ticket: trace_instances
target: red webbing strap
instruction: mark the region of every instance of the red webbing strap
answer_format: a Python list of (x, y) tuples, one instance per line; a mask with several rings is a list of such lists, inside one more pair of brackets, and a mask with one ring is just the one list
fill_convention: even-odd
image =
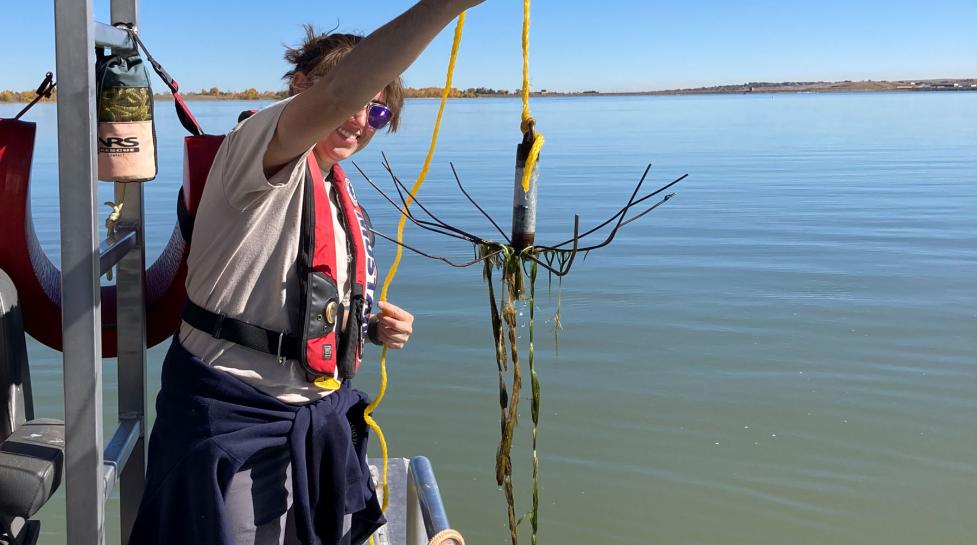
[[(333, 186), (337, 193), (341, 205), (345, 213), (349, 230), (347, 237), (353, 245), (356, 265), (355, 276), (355, 284), (362, 287), (364, 291), (364, 298), (367, 297), (367, 262), (368, 258), (364, 236), (369, 236), (365, 231), (364, 219), (357, 203), (355, 203), (349, 191), (348, 180), (342, 168), (338, 163), (332, 167), (331, 176)], [(362, 358), (363, 341), (366, 337), (366, 331), (367, 321), (361, 315), (361, 330), (360, 341), (357, 345), (356, 361), (357, 369)]]
[[(174, 91), (173, 94), (176, 112), (181, 123), (188, 132), (195, 136), (200, 136), (204, 134), (202, 129), (194, 117), (180, 94)], [(174, 80), (174, 86), (176, 83)]]
[[(306, 159), (309, 170), (307, 183), (313, 183), (313, 233), (313, 252), (311, 258), (313, 271), (324, 274), (335, 281), (337, 278), (334, 228), (331, 216), (331, 206), (321, 171), (313, 152), (309, 152)], [(334, 327), (326, 336), (306, 340), (306, 365), (319, 372), (335, 375), (338, 360), (337, 333)], [(305, 306), (306, 302), (301, 300), (300, 304)], [(336, 287), (341, 290), (341, 286)]]
[(131, 27), (124, 25), (119, 25), (119, 28), (129, 33), (133, 40), (144, 53), (154, 70), (167, 86), (174, 97), (175, 108), (179, 119), (184, 128), (193, 135), (198, 136), (204, 134), (202, 129), (194, 117), (179, 93), (179, 86), (176, 80), (166, 72), (159, 62), (154, 59), (144, 44), (139, 38), (137, 34)]

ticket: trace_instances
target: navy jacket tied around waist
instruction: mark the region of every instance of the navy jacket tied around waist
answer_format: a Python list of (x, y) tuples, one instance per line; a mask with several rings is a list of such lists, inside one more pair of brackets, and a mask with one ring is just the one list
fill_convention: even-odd
[[(171, 544), (192, 545), (233, 545), (226, 526), (226, 515), (223, 497), (233, 476), (252, 455), (267, 448), (288, 446), (291, 452), (294, 515), (299, 537), (305, 545), (333, 545), (342, 539), (344, 514), (352, 514), (351, 543), (363, 542), (384, 522), (366, 460), (367, 435), (362, 413), (368, 402), (366, 394), (346, 386), (318, 401), (303, 406), (284, 403), (226, 373), (213, 369), (190, 353), (174, 338), (163, 365), (161, 390), (157, 398), (157, 419), (151, 434), (145, 492), (129, 542), (133, 545)], [(271, 520), (255, 520), (258, 525)]]

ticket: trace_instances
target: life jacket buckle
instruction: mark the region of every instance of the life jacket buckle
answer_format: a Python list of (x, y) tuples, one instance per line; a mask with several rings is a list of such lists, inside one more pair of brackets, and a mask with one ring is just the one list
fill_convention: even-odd
[(280, 332), (278, 338), (276, 353), (279, 365), (284, 365), (286, 358), (282, 355), (282, 351), (283, 341), (285, 336), (285, 332)]

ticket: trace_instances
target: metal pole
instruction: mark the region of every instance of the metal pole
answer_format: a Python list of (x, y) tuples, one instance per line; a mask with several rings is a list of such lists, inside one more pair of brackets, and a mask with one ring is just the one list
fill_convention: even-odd
[[(420, 543), (424, 543), (440, 532), (451, 527), (448, 519), (430, 461), (424, 456), (412, 457), (409, 466), (408, 491), (407, 499), (408, 503), (408, 539)], [(418, 541), (422, 536), (427, 536), (423, 541)]]
[[(145, 260), (143, 206), (143, 186), (139, 183), (132, 183), (125, 191), (125, 202), (119, 223), (137, 229), (137, 245), (119, 263), (117, 269), (117, 306), (118, 358), (117, 362), (118, 384), (118, 413), (121, 426), (126, 420), (136, 420), (140, 430), (145, 430), (146, 380), (146, 319), (144, 294), (145, 278)], [(120, 529), (123, 543), (127, 542), (143, 492), (145, 483), (146, 443), (142, 432), (128, 460), (122, 469), (120, 483)]]
[(534, 244), (536, 225), (537, 190), (539, 171), (538, 162), (531, 174), (529, 190), (524, 193), (522, 183), (524, 174), (525, 164), (532, 146), (532, 131), (524, 133), (524, 140), (517, 147), (513, 200), (512, 232), (511, 237), (513, 247), (518, 252)]
[(429, 540), (424, 523), (424, 518), (421, 512), (421, 507), (418, 496), (417, 486), (410, 475), (407, 480), (406, 505), (406, 545), (423, 545), (428, 544)]
[(72, 545), (99, 545), (103, 544), (104, 495), (102, 444), (101, 338), (98, 236), (96, 223), (98, 206), (96, 184), (93, 9), (91, 0), (55, 0), (56, 58), (58, 93), (57, 107), (61, 221), (62, 307), (65, 422), (66, 437), (65, 454), (66, 530)]
[[(127, 420), (137, 420), (140, 430), (145, 430), (146, 396), (146, 336), (145, 281), (144, 191), (142, 183), (119, 184), (115, 183), (115, 201), (125, 200), (117, 226), (134, 229), (136, 233), (136, 245), (118, 262), (117, 273), (118, 360), (118, 412), (121, 426)], [(120, 521), (121, 543), (127, 543), (145, 486), (146, 442), (142, 432), (128, 460), (123, 466), (120, 477)], [(111, 24), (126, 23), (138, 26), (138, 0), (111, 0)]]

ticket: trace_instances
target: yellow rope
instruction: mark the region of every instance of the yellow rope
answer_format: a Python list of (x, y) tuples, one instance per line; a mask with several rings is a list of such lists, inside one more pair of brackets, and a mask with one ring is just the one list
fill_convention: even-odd
[(530, 0), (524, 0), (523, 7), (522, 46), (523, 61), (522, 106), (522, 112), (520, 129), (524, 134), (533, 131), (533, 143), (524, 166), (522, 185), (524, 192), (528, 193), (530, 188), (530, 178), (539, 156), (540, 151), (545, 141), (542, 134), (534, 130), (535, 120), (531, 115), (529, 107), (530, 84), (529, 79), (529, 41), (530, 19)]
[[(406, 207), (409, 207), (424, 181), (426, 177), (436, 148), (440, 125), (447, 99), (450, 92), (455, 64), (462, 34), (466, 13), (462, 12), (459, 16), (454, 36), (446, 79), (429, 149), (421, 171), (410, 192), (406, 199)], [(382, 510), (386, 511), (389, 501), (389, 493), (387, 476), (388, 454), (387, 444), (381, 429), (371, 415), (383, 399), (387, 385), (387, 375), (386, 366), (387, 346), (383, 347), (381, 355), (381, 381), (378, 393), (374, 399), (365, 410), (364, 419), (377, 436), (380, 444), (383, 461), (382, 476), (381, 481), (383, 493)], [(402, 255), (402, 247), (398, 243), (395, 257), (381, 289), (380, 300), (386, 301), (388, 289), (396, 274)], [(397, 237), (398, 242), (402, 242), (404, 229), (407, 217), (405, 209), (402, 213), (398, 224)]]
[[(522, 34), (523, 72), (521, 130), (525, 133), (533, 130), (533, 144), (525, 164), (522, 185), (525, 192), (529, 191), (530, 178), (545, 140), (542, 134), (534, 130), (535, 122), (529, 108), (529, 65), (528, 58), (530, 18), (530, 0), (524, 0), (524, 16)], [(405, 209), (409, 207), (426, 178), (435, 151), (444, 109), (451, 89), (452, 79), (465, 20), (466, 12), (461, 12), (455, 30), (446, 78), (429, 149), (421, 170), (406, 199)], [(383, 462), (381, 482), (383, 493), (382, 510), (386, 511), (389, 503), (388, 472), (388, 447), (381, 428), (371, 415), (382, 400), (385, 394), (388, 380), (386, 366), (387, 348), (385, 345), (381, 353), (381, 382), (377, 395), (364, 411), (364, 420), (377, 436), (380, 444)], [(389, 287), (396, 275), (404, 248), (398, 244), (395, 257), (382, 287), (379, 299), (386, 302)], [(398, 242), (402, 242), (407, 215), (404, 209), (398, 224), (397, 237)], [(370, 540), (371, 545), (374, 541), (371, 535)]]

